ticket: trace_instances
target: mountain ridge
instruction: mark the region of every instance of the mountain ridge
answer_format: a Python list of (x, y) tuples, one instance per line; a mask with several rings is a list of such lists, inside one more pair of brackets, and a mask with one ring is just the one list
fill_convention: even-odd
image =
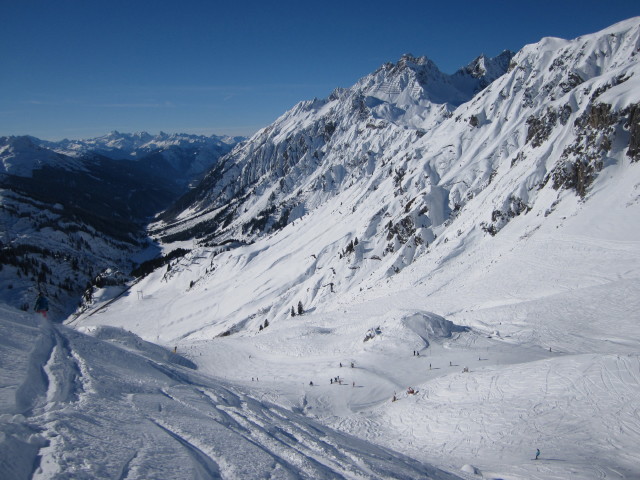
[[(632, 19), (599, 32), (573, 40), (549, 39), (527, 46), (510, 59), (506, 72), (469, 100), (450, 112), (447, 105), (425, 104), (419, 127), (409, 128), (402, 117), (416, 118), (396, 103), (375, 103), (379, 98), (362, 94), (381, 91), (371, 85), (385, 85), (385, 75), (396, 67), (384, 66), (349, 89), (338, 89), (326, 99), (301, 102), (243, 144), (239, 145), (206, 175), (200, 184), (152, 226), (152, 232), (167, 243), (198, 240), (204, 248), (230, 244), (246, 245), (276, 236), (291, 238), (292, 232), (314, 221), (348, 225), (350, 233), (329, 239), (321, 249), (346, 260), (329, 275), (312, 270), (300, 276), (300, 284), (291, 283), (289, 296), (302, 295), (307, 303), (321, 300), (305, 292), (310, 284), (333, 285), (335, 289), (370, 285), (393, 276), (422, 257), (438, 256), (437, 251), (449, 249), (448, 242), (484, 243), (494, 237), (513, 221), (531, 222), (534, 230), (564, 202), (586, 201), (606, 168), (629, 166), (630, 174), (637, 175), (638, 97), (634, 86), (640, 72), (637, 59), (640, 19)], [(423, 101), (410, 96), (416, 91), (407, 80), (398, 101)], [(372, 272), (362, 266), (374, 257), (379, 266)], [(270, 320), (284, 313), (270, 303)], [(415, 62), (432, 68), (427, 59)], [(241, 322), (243, 309), (239, 306), (237, 322)], [(353, 240), (359, 239), (361, 246), (353, 248)], [(425, 120), (435, 110), (435, 117)]]

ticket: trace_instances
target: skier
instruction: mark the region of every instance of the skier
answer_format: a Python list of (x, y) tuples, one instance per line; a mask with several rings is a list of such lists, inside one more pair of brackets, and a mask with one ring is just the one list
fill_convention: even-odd
[(538, 447), (536, 450), (536, 453), (535, 460), (537, 460), (540, 454), (540, 451)]
[(37, 298), (34, 306), (34, 310), (38, 313), (40, 313), (46, 320), (48, 309), (49, 307), (47, 298), (40, 292)]

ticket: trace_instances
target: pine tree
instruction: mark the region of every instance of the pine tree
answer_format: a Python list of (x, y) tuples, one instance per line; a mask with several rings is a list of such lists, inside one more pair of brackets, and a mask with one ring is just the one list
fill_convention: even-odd
[(267, 328), (269, 325), (268, 319), (265, 319), (264, 324), (264, 328)]
[(295, 317), (296, 314), (295, 313), (294, 307), (292, 305), (291, 310), (291, 316), (294, 317)]
[(301, 301), (299, 301), (298, 306), (298, 315), (302, 315), (304, 313), (303, 306)]

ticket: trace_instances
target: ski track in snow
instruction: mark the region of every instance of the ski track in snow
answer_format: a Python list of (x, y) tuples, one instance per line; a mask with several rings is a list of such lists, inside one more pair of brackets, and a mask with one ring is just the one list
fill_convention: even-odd
[[(23, 392), (11, 403), (3, 404), (2, 421), (3, 431), (0, 470), (1, 478), (116, 478), (120, 479), (151, 478), (302, 478), (315, 479), (416, 478), (450, 479), (457, 478), (400, 455), (331, 430), (290, 410), (252, 398), (232, 384), (225, 387), (220, 382), (170, 361), (174, 354), (164, 350), (165, 361), (157, 359), (158, 348), (122, 331), (119, 335), (115, 329), (97, 335), (111, 340), (102, 340), (26, 315), (4, 311), (0, 324), (10, 343), (26, 347), (13, 363), (24, 372), (32, 372), (26, 377), (17, 375), (24, 383), (11, 385), (5, 377), (2, 389)], [(11, 323), (29, 325), (39, 342), (26, 344), (29, 338), (11, 334)], [(42, 370), (43, 376), (33, 375), (34, 370)]]

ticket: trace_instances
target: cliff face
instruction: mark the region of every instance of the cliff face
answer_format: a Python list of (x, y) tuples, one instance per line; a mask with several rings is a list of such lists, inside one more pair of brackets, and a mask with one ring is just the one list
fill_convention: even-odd
[[(415, 235), (414, 243), (429, 244), (446, 231), (453, 218), (471, 208), (475, 225), (494, 235), (511, 219), (530, 210), (544, 188), (569, 189), (584, 199), (599, 173), (608, 163), (638, 159), (638, 19), (628, 20), (598, 33), (571, 40), (547, 38), (516, 53), (505, 52), (492, 60), (480, 57), (453, 75), (444, 75), (428, 58), (406, 55), (394, 64), (386, 64), (348, 89), (337, 89), (327, 99), (302, 102), (234, 150), (209, 172), (202, 183), (164, 214), (154, 231), (168, 241), (195, 238), (212, 245), (233, 240), (248, 242), (277, 231), (305, 215), (310, 215), (332, 198), (344, 198), (342, 215), (358, 213), (354, 222), (373, 232), (377, 255), (399, 248), (387, 238), (398, 232), (401, 245)], [(469, 205), (480, 193), (489, 196), (481, 208)], [(384, 229), (376, 227), (378, 215), (385, 215)]]

